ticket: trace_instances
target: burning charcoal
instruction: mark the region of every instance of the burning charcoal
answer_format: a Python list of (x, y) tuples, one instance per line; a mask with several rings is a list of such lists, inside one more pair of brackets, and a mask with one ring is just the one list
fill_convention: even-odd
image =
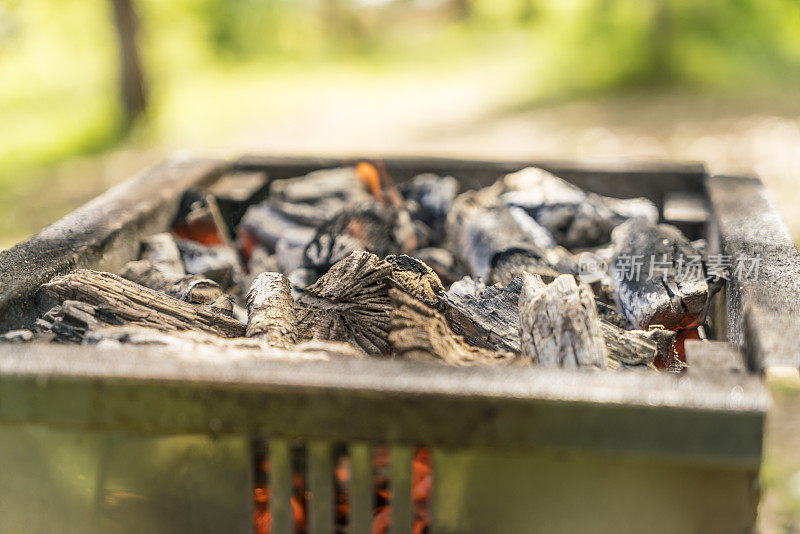
[(318, 339), (336, 341), (348, 341), (360, 347), (369, 354), (385, 354), (389, 351), (388, 336), (389, 318), (391, 303), (388, 294), (392, 265), (374, 255), (364, 251), (356, 251), (337, 263), (313, 285), (305, 290), (299, 300), (301, 308), (298, 314), (298, 330), (300, 339)]
[(326, 343), (312, 342), (293, 346), (291, 351), (277, 350), (266, 341), (258, 338), (244, 338), (222, 339), (217, 336), (196, 331), (164, 332), (151, 328), (131, 326), (110, 326), (87, 332), (84, 342), (88, 344), (106, 345), (112, 343), (135, 345), (159, 345), (174, 349), (171, 353), (185, 356), (192, 359), (217, 359), (221, 357), (230, 362), (231, 357), (255, 357), (274, 360), (311, 361), (317, 360), (321, 361), (330, 360), (332, 356), (343, 356), (351, 358), (363, 358), (364, 354), (350, 344), (330, 342)]
[(0, 343), (23, 343), (31, 341), (35, 335), (30, 330), (24, 329), (20, 329), (18, 330), (13, 330), (0, 334)]
[(212, 280), (194, 275), (179, 274), (168, 269), (165, 263), (154, 264), (147, 260), (140, 260), (127, 263), (120, 274), (125, 278), (149, 288), (163, 292), (170, 296), (189, 303), (210, 305), (222, 295), (222, 290), (218, 284)]
[(434, 174), (422, 174), (415, 177), (400, 188), (406, 201), (411, 201), (416, 205), (411, 210), (413, 218), (421, 221), (427, 225), (435, 235), (441, 235), (444, 231), (444, 225), (448, 214), (451, 210), (453, 203), (458, 191), (458, 181), (451, 176), (441, 177)]
[(614, 287), (618, 301), (626, 316), (634, 327), (643, 330), (654, 324), (662, 325), (668, 329), (687, 327), (701, 320), (709, 294), (709, 289), (700, 265), (694, 270), (686, 268), (694, 257), (699, 261), (699, 254), (677, 228), (669, 225), (656, 225), (644, 219), (633, 219), (615, 229), (613, 235), (614, 250), (615, 254), (612, 265)]
[(185, 269), (188, 274), (198, 275), (215, 281), (224, 289), (232, 288), (243, 281), (243, 276), (237, 252), (231, 247), (222, 245), (214, 246), (206, 246), (189, 240), (178, 240), (178, 245)]
[(397, 247), (392, 237), (393, 223), (391, 214), (377, 204), (373, 204), (340, 213), (320, 227), (305, 251), (305, 266), (323, 272), (356, 250), (365, 250), (382, 257), (394, 252)]
[(178, 300), (110, 273), (80, 269), (63, 276), (56, 277), (41, 287), (37, 296), (40, 306), (45, 306), (49, 309), (70, 300), (80, 301), (96, 308), (106, 322), (115, 321), (119, 324), (131, 324), (156, 328), (162, 330), (198, 330), (226, 337), (242, 337), (245, 333), (245, 326), (232, 318), (216, 313), (207, 306), (199, 306)]
[(472, 345), (500, 351), (519, 352), (520, 347), (519, 328), (519, 313), (518, 302), (522, 285), (521, 278), (516, 278), (507, 286), (497, 284), (489, 287), (466, 276), (465, 278), (453, 284), (447, 292), (441, 294), (441, 308), (454, 332), (462, 336)]
[(413, 256), (427, 265), (437, 274), (444, 285), (448, 286), (457, 280), (456, 271), (455, 259), (452, 253), (444, 248), (429, 247), (415, 251)]
[(415, 298), (432, 307), (438, 307), (438, 295), (444, 288), (439, 278), (431, 268), (418, 259), (405, 255), (390, 255), (385, 258), (393, 267), (392, 276), (392, 281), (400, 288)]
[(279, 240), (284, 239), (295, 245), (307, 245), (315, 235), (315, 227), (301, 223), (287, 216), (280, 210), (270, 205), (265, 202), (251, 206), (247, 210), (241, 220), (238, 229), (239, 236), (245, 241), (259, 244), (271, 252), (275, 250)]
[(248, 320), (246, 333), (247, 337), (256, 337), (266, 340), (271, 346), (288, 347), (297, 343), (297, 317), (291, 293), (290, 283), (284, 275), (272, 272), (260, 274), (252, 284), (247, 295), (247, 304)]
[(506, 277), (517, 268), (524, 266), (530, 269), (552, 269), (545, 259), (545, 254), (519, 226), (505, 206), (484, 206), (478, 193), (469, 192), (459, 196), (447, 220), (447, 232), (452, 248), (474, 277), (488, 279), (493, 268), (497, 271), (496, 277)]
[(658, 209), (647, 199), (613, 199), (586, 192), (571, 184), (541, 169), (531, 167), (506, 176), (502, 181), (505, 191), (501, 196), (502, 201), (508, 205), (522, 208), (542, 226), (549, 230), (559, 244), (569, 249), (590, 247), (600, 245), (609, 241), (611, 230), (626, 220), (635, 217), (643, 217), (654, 222), (658, 220)]
[(140, 259), (148, 261), (152, 264), (161, 266), (177, 274), (185, 274), (183, 263), (176, 241), (172, 234), (166, 232), (153, 235), (143, 240)]
[(231, 246), (232, 242), (228, 227), (223, 218), (216, 200), (213, 195), (194, 190), (186, 191), (182, 201), (177, 220), (173, 226), (174, 233), (181, 238), (201, 243), (208, 246), (217, 245)]
[(572, 368), (585, 367), (606, 368), (607, 351), (593, 296), (587, 286), (578, 286), (572, 275), (560, 275), (553, 283), (545, 284), (537, 275), (525, 274), (519, 302), (521, 353), (537, 364)]
[(491, 365), (507, 365), (517, 360), (517, 356), (511, 353), (495, 351), (470, 345), (460, 336), (452, 332), (444, 316), (432, 308), (398, 289), (391, 289), (390, 293), (394, 306), (391, 315), (391, 332), (388, 338), (399, 355), (405, 358), (427, 361), (436, 361), (456, 366)]

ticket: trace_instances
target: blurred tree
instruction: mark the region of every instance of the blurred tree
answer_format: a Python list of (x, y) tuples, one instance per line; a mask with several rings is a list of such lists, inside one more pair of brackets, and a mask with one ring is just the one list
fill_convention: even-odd
[(138, 21), (132, 0), (111, 0), (118, 40), (120, 89), (123, 111), (123, 129), (129, 129), (136, 119), (143, 115), (147, 109), (148, 97), (148, 89), (139, 54), (137, 43)]

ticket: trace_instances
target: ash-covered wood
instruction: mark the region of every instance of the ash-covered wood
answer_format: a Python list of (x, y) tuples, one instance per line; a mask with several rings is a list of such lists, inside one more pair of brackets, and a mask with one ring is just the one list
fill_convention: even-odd
[(266, 202), (249, 206), (238, 225), (238, 233), (241, 238), (260, 245), (270, 252), (274, 252), (279, 240), (285, 240), (294, 245), (306, 246), (315, 235), (315, 227), (298, 221), (288, 216), (282, 211)]
[(430, 230), (433, 236), (441, 236), (444, 231), (444, 225), (458, 191), (458, 181), (451, 176), (443, 177), (428, 173), (416, 176), (400, 188), (414, 218), (425, 224)]
[(310, 287), (305, 290), (299, 299), (298, 324), (299, 339), (317, 339), (335, 341), (348, 341), (363, 349), (366, 353), (375, 355), (386, 354), (390, 348), (388, 341), (389, 319), (391, 304), (388, 293), (392, 271), (392, 265), (373, 254), (363, 251), (356, 251), (337, 263)]
[(197, 330), (225, 337), (239, 337), (245, 335), (245, 325), (227, 316), (215, 312), (208, 306), (200, 306), (181, 301), (165, 294), (145, 287), (110, 273), (80, 269), (66, 275), (55, 278), (41, 287), (38, 297), (40, 304), (48, 309), (61, 304), (65, 301), (79, 301), (91, 305), (104, 317), (119, 324), (131, 324), (156, 328), (162, 330)]
[(434, 308), (438, 306), (439, 293), (444, 291), (444, 287), (436, 273), (427, 265), (420, 260), (407, 255), (391, 255), (386, 257), (386, 261), (392, 265), (392, 280), (396, 286), (427, 305)]
[(574, 368), (585, 367), (606, 368), (607, 351), (593, 295), (587, 286), (577, 284), (572, 275), (563, 275), (547, 285), (537, 275), (525, 274), (519, 301), (521, 352), (523, 356), (531, 359), (534, 363), (545, 366)]
[(309, 342), (293, 346), (291, 351), (279, 350), (268, 341), (258, 338), (238, 338), (224, 339), (214, 335), (195, 331), (166, 332), (151, 328), (135, 326), (109, 326), (87, 332), (83, 343), (105, 345), (111, 343), (123, 343), (129, 345), (157, 345), (173, 349), (175, 353), (195, 358), (199, 356), (214, 358), (220, 357), (227, 360), (237, 356), (248, 356), (269, 359), (282, 359), (302, 361), (307, 360), (330, 360), (332, 355), (353, 358), (362, 358), (366, 355), (348, 343), (324, 342)]
[(163, 263), (155, 264), (148, 260), (138, 260), (126, 264), (120, 273), (124, 278), (152, 289), (163, 292), (170, 296), (189, 303), (209, 305), (222, 296), (222, 289), (215, 281), (195, 275), (181, 274), (171, 270)]
[(367, 251), (382, 257), (396, 252), (398, 247), (393, 235), (393, 212), (377, 204), (370, 204), (339, 213), (319, 227), (314, 237), (305, 249), (305, 266), (324, 272), (336, 263), (355, 251)]
[(472, 345), (500, 351), (518, 352), (520, 348), (519, 327), (519, 310), (518, 305), (522, 282), (521, 278), (515, 278), (507, 285), (496, 284), (489, 287), (469, 277), (465, 278), (451, 285), (448, 291), (441, 294), (441, 310), (454, 331)]
[(224, 289), (236, 288), (241, 284), (243, 277), (238, 254), (233, 248), (225, 245), (206, 246), (192, 241), (182, 239), (177, 241), (185, 269), (188, 274), (198, 275), (215, 281)]
[(451, 248), (474, 277), (489, 279), (494, 268), (497, 278), (512, 278), (516, 269), (526, 267), (530, 269), (552, 269), (545, 258), (545, 252), (537, 246), (528, 234), (522, 230), (506, 207), (497, 205), (485, 205), (485, 199), (478, 193), (469, 192), (459, 196), (447, 220), (447, 233)]
[(443, 284), (447, 286), (458, 280), (456, 263), (454, 255), (448, 249), (437, 247), (428, 247), (414, 251), (414, 257), (418, 259), (433, 269), (439, 277)]
[(647, 337), (646, 332), (640, 331), (627, 331), (601, 320), (600, 324), (609, 358), (615, 360), (624, 365), (631, 366), (652, 364), (658, 355), (658, 345)]
[(247, 304), (248, 320), (246, 333), (247, 337), (257, 337), (266, 341), (272, 346), (287, 347), (293, 345), (297, 342), (297, 317), (291, 293), (291, 287), (289, 281), (284, 275), (274, 272), (267, 272), (259, 275), (252, 284), (247, 295)]
[(172, 272), (179, 274), (185, 274), (185, 271), (179, 248), (173, 235), (169, 233), (163, 232), (164, 233), (155, 234), (146, 238), (142, 241), (140, 259), (148, 261), (154, 265), (158, 265)]
[(391, 316), (391, 332), (388, 337), (400, 357), (424, 361), (437, 361), (456, 366), (495, 365), (507, 365), (518, 360), (517, 356), (510, 352), (495, 351), (469, 344), (460, 336), (452, 332), (445, 317), (437, 311), (399, 289), (391, 289), (390, 293), (394, 306)]
[(502, 181), (504, 192), (500, 197), (505, 204), (522, 208), (542, 226), (549, 230), (559, 244), (570, 249), (598, 246), (608, 242), (612, 230), (627, 219), (635, 217), (643, 217), (654, 222), (658, 220), (658, 209), (647, 199), (613, 199), (586, 192), (575, 186), (541, 169), (531, 167), (508, 175)]
[[(710, 294), (698, 253), (678, 229), (669, 225), (657, 225), (645, 219), (637, 218), (629, 221), (616, 228), (613, 233), (614, 255), (612, 262), (612, 277), (617, 299), (627, 318), (635, 328), (645, 330), (651, 325), (662, 325), (668, 329), (687, 327), (701, 319)], [(691, 269), (690, 261), (698, 260), (696, 269)]]
[(50, 309), (37, 320), (36, 325), (39, 330), (53, 332), (55, 342), (69, 342), (78, 343), (83, 340), (87, 332), (113, 325), (120, 325), (125, 323), (113, 313), (102, 307), (95, 306), (84, 302), (69, 300), (65, 300), (64, 302)]
[(13, 330), (0, 334), (0, 343), (25, 343), (33, 340), (34, 336), (33, 332), (29, 330), (25, 329), (16, 329), (18, 330)]
[(553, 280), (560, 274), (559, 271), (551, 267), (536, 253), (526, 250), (513, 249), (497, 254), (493, 259), (493, 265), (489, 273), (488, 280), (489, 284), (509, 284), (514, 278), (519, 277), (524, 273), (538, 274), (545, 282), (549, 282)]

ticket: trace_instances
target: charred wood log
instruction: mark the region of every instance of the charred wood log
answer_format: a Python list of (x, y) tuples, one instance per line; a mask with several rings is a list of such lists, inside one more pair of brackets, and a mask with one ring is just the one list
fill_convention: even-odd
[(324, 272), (353, 252), (358, 251), (368, 251), (382, 258), (397, 251), (397, 246), (393, 234), (394, 213), (374, 203), (339, 213), (330, 220), (320, 226), (305, 251), (305, 266)]
[(0, 343), (25, 343), (33, 340), (34, 336), (33, 332), (29, 330), (25, 329), (16, 329), (18, 330), (13, 330), (0, 334)]
[(502, 201), (508, 205), (522, 208), (541, 225), (549, 230), (559, 244), (569, 249), (593, 247), (608, 242), (613, 228), (630, 218), (643, 217), (653, 222), (658, 220), (658, 209), (647, 199), (614, 199), (585, 192), (579, 188), (541, 169), (531, 167), (508, 175), (502, 181), (505, 192), (501, 196)]
[(315, 227), (329, 220), (342, 210), (349, 209), (358, 204), (374, 201), (354, 166), (315, 171), (300, 177), (273, 181), (270, 190), (270, 202), (281, 211), (297, 221)]
[(627, 331), (604, 321), (600, 321), (601, 328), (607, 351), (608, 357), (626, 366), (649, 365), (653, 363), (658, 355), (658, 344), (650, 340), (647, 332), (639, 331)]
[(401, 187), (401, 191), (409, 206), (409, 210), (413, 218), (422, 222), (430, 228), (432, 235), (439, 236), (444, 233), (444, 225), (448, 214), (452, 208), (454, 200), (458, 192), (458, 181), (451, 176), (441, 177), (434, 174), (422, 174), (415, 177)]
[(551, 284), (545, 284), (537, 275), (525, 274), (519, 302), (521, 353), (539, 365), (570, 368), (589, 367), (606, 368), (607, 351), (600, 322), (591, 290), (585, 286), (579, 286), (572, 275), (561, 275)]
[(444, 288), (438, 276), (431, 268), (421, 261), (407, 255), (391, 255), (386, 257), (386, 261), (390, 263), (393, 267), (391, 278), (395, 285), (415, 298), (434, 308), (438, 306), (439, 294)]
[(239, 236), (245, 239), (257, 243), (266, 248), (267, 252), (274, 252), (278, 242), (283, 239), (294, 245), (301, 246), (307, 245), (315, 235), (315, 227), (292, 219), (279, 209), (266, 203), (260, 203), (249, 207), (241, 219), (238, 229)]
[(496, 272), (495, 278), (512, 278), (515, 270), (523, 266), (529, 269), (553, 269), (545, 259), (546, 253), (536, 245), (528, 234), (521, 229), (507, 208), (503, 206), (484, 205), (479, 193), (468, 192), (459, 196), (447, 220), (447, 233), (451, 248), (474, 277), (489, 279), (493, 268)]
[(460, 336), (452, 332), (445, 317), (435, 310), (400, 290), (391, 288), (390, 293), (394, 306), (391, 316), (391, 331), (388, 338), (399, 355), (405, 358), (424, 361), (436, 361), (455, 366), (498, 365), (507, 365), (519, 360), (514, 353), (496, 351), (470, 345)]
[(216, 282), (224, 289), (235, 288), (241, 284), (244, 278), (237, 252), (231, 247), (224, 245), (206, 246), (196, 242), (187, 240), (178, 240), (177, 244), (187, 273), (210, 279)]
[(298, 337), (304, 340), (308, 339), (338, 341), (348, 341), (362, 348), (366, 353), (377, 355), (389, 352), (388, 336), (391, 301), (388, 294), (393, 265), (365, 251), (356, 251), (337, 263), (324, 275), (311, 286), (305, 290), (299, 299), (300, 309), (298, 313)]
[(519, 326), (519, 300), (522, 284), (521, 278), (515, 278), (506, 286), (498, 284), (489, 287), (469, 277), (452, 284), (448, 291), (440, 294), (442, 312), (455, 333), (461, 335), (469, 344), (499, 351), (520, 352)]
[(68, 300), (80, 301), (95, 307), (101, 316), (110, 319), (103, 322), (115, 321), (120, 324), (132, 324), (156, 328), (164, 331), (177, 330), (197, 330), (225, 337), (239, 337), (245, 334), (245, 325), (227, 316), (214, 312), (210, 307), (190, 304), (109, 273), (81, 269), (53, 279), (41, 287), (38, 296), (40, 305), (47, 305), (47, 310)]
[(215, 281), (195, 275), (180, 274), (169, 269), (166, 263), (155, 264), (148, 260), (139, 260), (130, 262), (124, 266), (121, 273), (122, 277), (151, 289), (163, 292), (170, 296), (186, 302), (196, 304), (209, 305), (222, 296), (222, 289)]
[(246, 301), (248, 316), (248, 321), (246, 333), (246, 337), (257, 337), (266, 341), (272, 346), (285, 347), (293, 345), (297, 342), (297, 316), (292, 298), (290, 284), (287, 278), (279, 273), (262, 273), (255, 279), (248, 292)]
[(142, 241), (142, 245), (140, 259), (148, 261), (152, 264), (162, 266), (172, 272), (179, 274), (185, 274), (185, 271), (178, 246), (175, 239), (171, 233), (164, 232), (150, 236)]
[(142, 345), (157, 345), (172, 349), (173, 354), (184, 356), (195, 360), (200, 359), (229, 361), (237, 357), (255, 357), (260, 359), (301, 361), (314, 360), (330, 360), (332, 356), (354, 358), (363, 358), (364, 354), (355, 347), (345, 343), (326, 342), (328, 343), (312, 342), (292, 346), (292, 350), (278, 350), (267, 341), (259, 338), (244, 338), (222, 339), (217, 336), (195, 331), (165, 332), (151, 328), (131, 326), (110, 326), (86, 332), (83, 343), (107, 346), (111, 344)]
[[(612, 277), (617, 300), (628, 319), (635, 328), (645, 330), (651, 325), (662, 325), (668, 329), (687, 327), (701, 320), (709, 295), (709, 290), (697, 252), (678, 229), (669, 225), (656, 225), (645, 219), (633, 219), (616, 228), (613, 233), (614, 255), (612, 266)], [(695, 268), (689, 269), (692, 260), (697, 260)]]
[(429, 247), (414, 251), (414, 257), (418, 259), (430, 267), (437, 274), (444, 285), (448, 286), (457, 280), (455, 259), (452, 253), (448, 250), (443, 248)]

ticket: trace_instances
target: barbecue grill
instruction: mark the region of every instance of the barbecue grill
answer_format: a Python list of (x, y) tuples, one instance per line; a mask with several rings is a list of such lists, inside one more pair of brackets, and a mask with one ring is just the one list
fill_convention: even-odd
[[(37, 342), (0, 346), (0, 531), (121, 532), (136, 531), (207, 532), (252, 530), (255, 458), (268, 457), (272, 533), (293, 531), (291, 499), (293, 473), (302, 468), (307, 479), (309, 533), (331, 533), (333, 528), (333, 451), (345, 450), (350, 464), (348, 532), (371, 532), (374, 451), (378, 445), (389, 448), (392, 533), (412, 532), (411, 465), (415, 447), (430, 447), (433, 467), (430, 531), (435, 533), (522, 532), (745, 532), (754, 529), (765, 409), (768, 403), (761, 376), (770, 366), (800, 366), (800, 317), (794, 312), (800, 297), (800, 257), (767, 192), (757, 179), (708, 175), (700, 164), (597, 166), (552, 162), (492, 162), (420, 158), (386, 158), (379, 160), (398, 183), (425, 171), (456, 176), (464, 189), (488, 185), (501, 175), (535, 164), (591, 192), (618, 197), (647, 197), (658, 206), (664, 220), (680, 227), (689, 238), (706, 238), (710, 251), (761, 256), (759, 279), (730, 281), (712, 303), (712, 340), (687, 342), (688, 370), (682, 374), (603, 373), (518, 367), (462, 369), (383, 359), (312, 361), (195, 360), (164, 348), (73, 346)], [(30, 327), (36, 318), (35, 292), (45, 281), (79, 267), (115, 272), (137, 255), (140, 238), (169, 228), (186, 190), (216, 188), (219, 203), (234, 216), (250, 203), (265, 198), (268, 182), (360, 160), (244, 157), (234, 161), (176, 159), (129, 179), (22, 243), (0, 254), (0, 324), (4, 329)]]

